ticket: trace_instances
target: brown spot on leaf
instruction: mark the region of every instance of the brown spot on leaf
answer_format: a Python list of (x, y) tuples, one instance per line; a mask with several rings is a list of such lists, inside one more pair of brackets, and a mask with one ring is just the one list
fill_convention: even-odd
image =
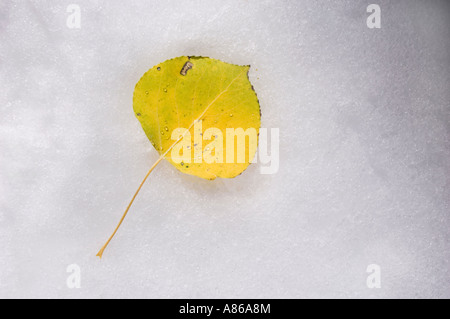
[(186, 76), (188, 70), (192, 69), (193, 65), (193, 63), (189, 61), (187, 61), (184, 65), (180, 72), (181, 75)]

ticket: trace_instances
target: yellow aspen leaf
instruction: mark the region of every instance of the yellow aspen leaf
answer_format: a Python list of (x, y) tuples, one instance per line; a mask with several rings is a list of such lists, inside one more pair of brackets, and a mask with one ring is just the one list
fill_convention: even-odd
[(183, 56), (160, 63), (152, 68), (140, 79), (135, 88), (133, 99), (134, 112), (141, 124), (146, 135), (160, 156), (147, 174), (133, 198), (113, 234), (97, 255), (102, 258), (104, 250), (119, 228), (141, 188), (152, 171), (163, 159), (167, 160), (181, 172), (212, 180), (218, 178), (233, 178), (241, 174), (251, 163), (256, 153), (261, 119), (259, 102), (248, 77), (249, 66), (240, 66), (205, 57), (193, 57)]

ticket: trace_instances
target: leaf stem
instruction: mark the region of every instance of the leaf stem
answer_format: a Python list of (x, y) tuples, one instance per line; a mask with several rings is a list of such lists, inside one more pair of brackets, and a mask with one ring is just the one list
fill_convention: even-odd
[(107, 247), (117, 232), (124, 220), (127, 215), (127, 214), (135, 200), (140, 191), (151, 173), (159, 163), (163, 160), (164, 156), (161, 156), (150, 169), (134, 195), (127, 208), (117, 226), (110, 238), (108, 240), (100, 250), (96, 256), (100, 258), (102, 258), (104, 252)]

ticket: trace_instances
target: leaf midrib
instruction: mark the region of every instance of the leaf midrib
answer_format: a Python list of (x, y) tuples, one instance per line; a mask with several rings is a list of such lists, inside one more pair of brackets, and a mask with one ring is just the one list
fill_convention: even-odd
[(226, 93), (231, 86), (246, 70), (245, 68), (244, 70), (239, 73), (229, 84), (225, 89), (216, 96), (206, 107), (199, 117), (194, 120), (189, 127), (182, 136), (171, 145), (160, 157), (161, 158), (165, 158), (168, 153), (173, 149), (173, 147), (183, 139), (187, 132), (189, 132), (195, 124), (197, 122), (203, 118), (203, 117), (214, 103), (225, 93)]

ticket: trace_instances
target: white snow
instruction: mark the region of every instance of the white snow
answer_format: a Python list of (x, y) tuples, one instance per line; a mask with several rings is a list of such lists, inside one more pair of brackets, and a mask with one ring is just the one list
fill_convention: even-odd
[[(87, 1), (19, 1), (1, 0), (0, 13), (0, 297), (81, 298), (123, 297), (172, 298), (273, 298), (338, 297), (377, 298), (450, 297), (450, 4), (445, 1), (377, 1), (381, 9), (381, 30), (366, 27), (368, 1), (221, 1)], [(237, 179), (210, 182), (184, 175), (164, 161), (151, 176), (101, 261), (94, 256), (113, 230), (144, 175), (158, 157), (132, 112), (132, 96), (135, 84), (148, 69), (161, 61), (183, 55), (204, 55), (235, 64), (252, 65), (250, 76), (261, 103), (264, 128), (280, 128), (280, 171), (274, 175), (261, 175), (256, 164)], [(73, 2), (81, 7), (81, 29), (68, 29), (66, 8)], [(74, 263), (81, 268), (81, 289), (68, 289), (66, 268)], [(366, 284), (369, 264), (379, 264), (381, 271), (381, 289), (369, 289)]]

